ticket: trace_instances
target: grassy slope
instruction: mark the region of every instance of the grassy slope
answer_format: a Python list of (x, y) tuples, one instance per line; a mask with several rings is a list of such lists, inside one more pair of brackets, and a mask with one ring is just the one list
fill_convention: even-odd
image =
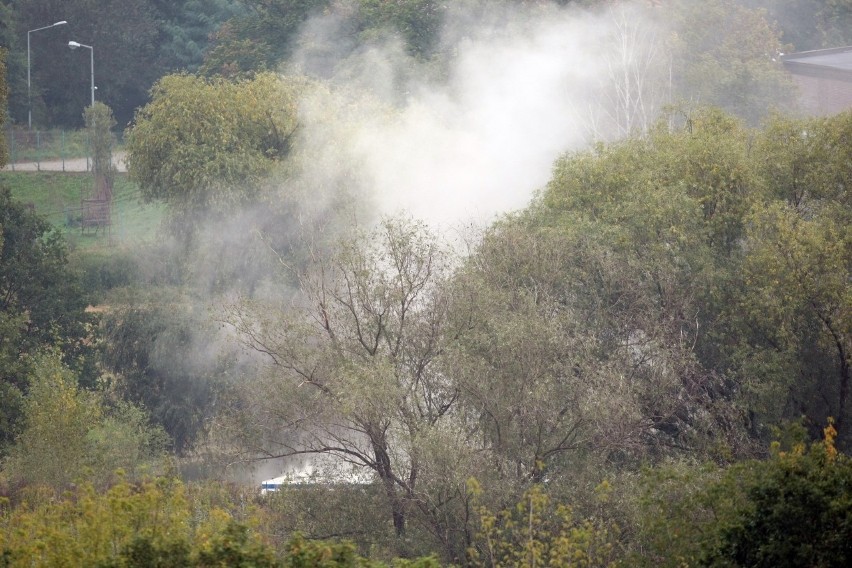
[(81, 192), (90, 190), (93, 183), (91, 173), (40, 172), (0, 172), (0, 183), (10, 186), (14, 198), (22, 202), (33, 204), (37, 212), (45, 216), (52, 224), (61, 229), (71, 245), (83, 250), (101, 248), (117, 244), (126, 245), (139, 244), (157, 240), (164, 212), (163, 205), (142, 203), (138, 187), (123, 174), (118, 174), (115, 181), (115, 192), (112, 217), (113, 225), (108, 238), (101, 230), (96, 236), (90, 229), (83, 235), (79, 225)]

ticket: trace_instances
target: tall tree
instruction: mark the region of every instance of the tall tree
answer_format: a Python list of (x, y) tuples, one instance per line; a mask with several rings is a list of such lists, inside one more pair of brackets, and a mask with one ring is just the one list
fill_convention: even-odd
[(673, 71), (672, 46), (665, 41), (665, 21), (656, 9), (638, 4), (614, 4), (608, 7), (607, 16), (611, 31), (601, 40), (601, 52), (606, 70), (601, 87), (605, 100), (594, 109), (595, 114), (590, 122), (594, 139), (618, 138), (639, 133), (646, 133), (656, 120), (664, 105), (671, 103), (674, 96), (671, 78)]
[[(578, 254), (565, 273), (567, 290), (572, 290), (572, 274), (587, 284), (568, 296), (570, 305), (582, 310), (593, 334), (614, 353), (625, 347), (657, 373), (664, 368), (672, 371), (670, 387), (686, 389), (679, 399), (691, 401), (652, 428), (659, 434), (687, 437), (671, 445), (712, 452), (713, 441), (691, 434), (716, 430), (734, 452), (748, 450), (735, 408), (729, 403), (733, 393), (723, 376), (726, 369), (713, 350), (721, 328), (719, 317), (726, 305), (727, 274), (736, 268), (737, 256), (750, 204), (761, 197), (762, 186), (747, 156), (749, 135), (739, 122), (717, 111), (705, 110), (692, 114), (678, 127), (670, 127), (674, 119), (662, 121), (646, 138), (635, 138), (566, 156), (557, 162), (552, 179), (535, 211), (536, 225), (557, 228), (581, 242), (586, 239), (595, 245), (594, 254)], [(665, 417), (665, 404), (656, 415), (652, 405), (645, 406), (650, 416)], [(710, 422), (697, 428), (690, 421), (701, 416)], [(688, 410), (695, 407), (705, 408), (707, 414)], [(652, 362), (675, 358), (662, 366)], [(651, 392), (665, 392), (665, 388), (651, 387)]]
[(829, 417), (834, 417), (841, 442), (847, 445), (850, 438), (849, 424), (852, 389), (852, 285), (849, 280), (852, 269), (852, 230), (848, 222), (841, 224), (829, 217), (803, 218), (788, 207), (774, 206), (755, 213), (749, 233), (749, 250), (744, 262), (744, 280), (750, 291), (740, 304), (756, 333), (751, 336), (752, 341), (763, 345), (762, 351), (748, 353), (748, 365), (766, 365), (770, 376), (764, 376), (764, 381), (773, 380), (775, 388), (786, 387), (787, 397), (778, 402), (786, 403), (789, 414), (801, 413), (809, 418), (811, 427), (815, 427)]
[(146, 199), (163, 199), (172, 207), (173, 213), (187, 222), (195, 215), (222, 212), (236, 205), (248, 202), (257, 195), (262, 180), (288, 152), (291, 138), (297, 128), (296, 95), (302, 86), (300, 81), (267, 73), (247, 80), (231, 82), (220, 79), (208, 80), (188, 75), (170, 75), (160, 80), (152, 91), (152, 101), (138, 112), (135, 123), (127, 138), (127, 159), (129, 174), (140, 186)]
[(13, 122), (26, 122), (28, 105), (26, 36), (20, 33), (19, 17), (16, 2), (0, 2), (0, 44), (7, 50), (6, 59), (7, 74), (6, 81), (8, 89), (8, 117)]
[(465, 539), (456, 533), (470, 528), (455, 524), (447, 510), (466, 498), (465, 480), (475, 469), (476, 458), (465, 445), (465, 429), (452, 418), (459, 393), (441, 365), (442, 352), (457, 334), (450, 321), (452, 301), (442, 283), (448, 275), (450, 257), (442, 245), (419, 224), (389, 219), (376, 231), (345, 243), (329, 258), (318, 258), (300, 278), (301, 292), (283, 312), (270, 312), (269, 306), (245, 303), (234, 308), (229, 318), (245, 345), (267, 356), (270, 365), (262, 380), (241, 386), (240, 401), (233, 413), (247, 458), (275, 459), (311, 455), (320, 470), (324, 464), (349, 464), (355, 471), (374, 475), (385, 495), (396, 536), (405, 537), (412, 516), (422, 520), (442, 545), (448, 558), (463, 558)]

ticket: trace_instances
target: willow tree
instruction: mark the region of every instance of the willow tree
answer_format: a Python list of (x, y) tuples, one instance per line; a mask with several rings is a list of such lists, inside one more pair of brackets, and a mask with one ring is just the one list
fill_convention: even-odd
[(244, 302), (231, 309), (230, 320), (244, 344), (267, 358), (268, 366), (259, 379), (242, 384), (232, 418), (247, 459), (283, 459), (309, 455), (317, 464), (342, 464), (377, 480), (387, 499), (389, 514), (397, 537), (406, 535), (410, 516), (417, 515), (444, 547), (448, 557), (462, 557), (465, 545), (456, 546), (457, 531), (468, 527), (448, 523), (447, 509), (466, 497), (465, 479), (476, 470), (466, 442), (466, 432), (453, 415), (459, 394), (442, 365), (443, 352), (461, 331), (451, 325), (452, 299), (445, 284), (453, 258), (437, 238), (416, 222), (388, 220), (376, 230), (341, 244), (335, 253), (325, 258), (315, 257), (308, 269), (299, 272), (300, 291), (289, 305), (272, 309), (264, 304)]
[(198, 213), (223, 212), (253, 199), (258, 193), (262, 182), (278, 162), (288, 154), (291, 138), (297, 127), (296, 94), (302, 84), (298, 81), (267, 72), (245, 81), (208, 80), (190, 75), (170, 75), (163, 78), (153, 88), (151, 102), (138, 111), (127, 138), (127, 161), (129, 174), (140, 186), (143, 196), (149, 200), (160, 199), (166, 202), (177, 216), (187, 219)]
[[(690, 115), (682, 128), (670, 128), (668, 120), (655, 126), (647, 137), (630, 139), (567, 155), (556, 162), (553, 179), (520, 228), (540, 234), (539, 252), (547, 241), (562, 239), (562, 245), (547, 245), (555, 252), (546, 262), (563, 266), (556, 275), (541, 281), (542, 268), (515, 284), (554, 304), (545, 314), (552, 319), (571, 312), (570, 339), (583, 349), (572, 350), (579, 364), (564, 376), (573, 380), (579, 375), (581, 388), (589, 388), (600, 373), (600, 408), (622, 403), (624, 410), (611, 413), (612, 419), (595, 420), (586, 427), (621, 455), (644, 458), (661, 453), (748, 451), (737, 410), (731, 403), (733, 388), (725, 379), (714, 352), (729, 271), (736, 267), (736, 253), (750, 204), (761, 195), (762, 187), (746, 154), (748, 133), (738, 122), (717, 111), (704, 110)], [(503, 265), (528, 264), (529, 253), (521, 252)], [(586, 416), (606, 416), (603, 412), (587, 412)]]

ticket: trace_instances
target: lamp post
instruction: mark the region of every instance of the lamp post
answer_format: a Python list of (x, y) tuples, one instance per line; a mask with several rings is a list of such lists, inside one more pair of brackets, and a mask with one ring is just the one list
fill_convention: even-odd
[(31, 81), (30, 66), (31, 62), (30, 41), (30, 34), (39, 31), (51, 28), (53, 27), (67, 24), (67, 22), (63, 20), (50, 25), (27, 31), (27, 76), (28, 98), (28, 127), (31, 131)]
[(71, 50), (81, 47), (86, 48), (90, 50), (91, 72), (91, 104), (93, 107), (95, 100), (95, 95), (94, 72), (93, 47), (85, 44), (81, 44), (75, 41), (69, 41), (68, 45)]

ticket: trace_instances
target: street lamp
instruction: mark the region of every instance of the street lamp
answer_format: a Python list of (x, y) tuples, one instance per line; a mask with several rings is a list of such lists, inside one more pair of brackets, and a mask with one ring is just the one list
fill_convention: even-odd
[(85, 44), (81, 44), (75, 41), (69, 41), (68, 45), (70, 49), (74, 50), (80, 47), (86, 48), (90, 50), (91, 70), (91, 104), (93, 107), (95, 100), (95, 95), (94, 72), (93, 47)]
[(34, 32), (43, 30), (58, 26), (67, 24), (67, 22), (63, 20), (50, 25), (27, 31), (27, 76), (28, 98), (28, 127), (31, 131), (31, 88), (30, 65), (31, 61), (30, 46), (30, 34)]

